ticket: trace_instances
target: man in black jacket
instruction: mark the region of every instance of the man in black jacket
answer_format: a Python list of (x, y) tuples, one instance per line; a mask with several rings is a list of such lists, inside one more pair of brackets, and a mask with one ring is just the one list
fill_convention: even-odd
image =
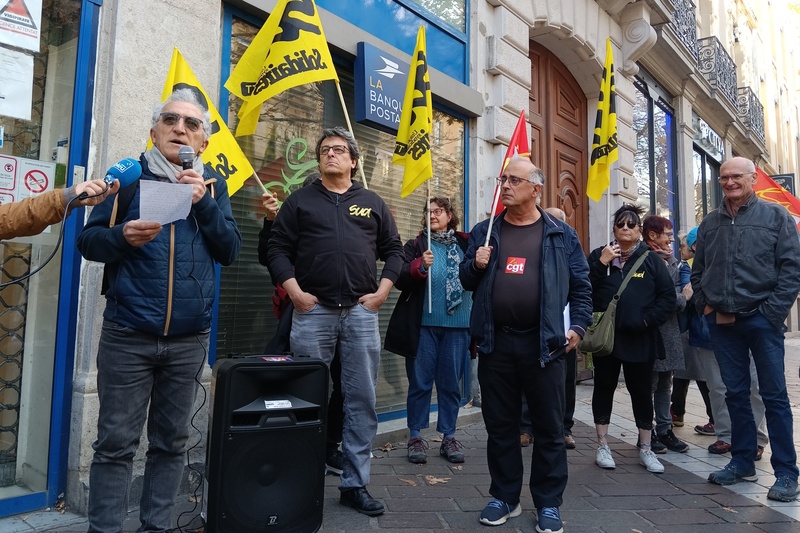
[[(499, 181), (506, 210), (496, 217), (487, 247), (488, 220), (477, 224), (470, 233), (469, 247), (460, 266), (460, 276), (464, 289), (474, 291), (470, 333), (477, 344), (483, 415), (488, 435), (487, 455), (491, 480), (490, 493), (493, 497), (480, 516), (480, 523), (496, 526), (521, 513), (520, 496), (524, 472), (519, 439), (519, 425), (523, 393), (535, 413), (532, 430), (534, 437), (530, 489), (537, 512), (537, 532), (559, 533), (563, 529), (559, 511), (567, 481), (567, 460), (563, 429), (565, 402), (565, 353), (575, 349), (590, 322), (592, 306), (588, 264), (575, 231), (536, 206), (544, 185), (544, 174), (525, 158), (515, 157), (509, 163)], [(570, 325), (565, 328), (564, 309), (570, 304)]]
[(731, 421), (731, 461), (725, 468), (709, 475), (709, 482), (724, 485), (757, 480), (753, 453), (757, 446), (757, 432), (750, 400), (750, 353), (755, 363), (772, 451), (771, 461), (776, 479), (766, 497), (780, 501), (794, 501), (798, 493), (798, 470), (793, 438), (792, 412), (787, 393), (784, 369), (784, 322), (800, 291), (800, 244), (796, 223), (786, 209), (778, 204), (761, 200), (752, 189), (758, 177), (754, 162), (741, 157), (734, 157), (721, 165), (719, 179), (725, 199), (718, 209), (708, 214), (699, 226), (691, 280), (697, 309), (706, 318), (722, 380), (727, 388), (726, 399)]
[[(378, 328), (378, 313), (398, 276), (404, 260), (402, 245), (394, 220), (385, 202), (377, 195), (353, 180), (359, 161), (358, 147), (352, 134), (340, 127), (324, 130), (316, 145), (316, 154), (322, 176), (319, 180), (291, 194), (284, 203), (275, 220), (268, 248), (268, 266), (274, 282), (282, 284), (294, 306), (290, 344), (294, 353), (323, 360), (329, 365), (338, 346), (341, 358), (345, 416), (342, 449), (344, 457), (340, 486), (340, 502), (370, 516), (383, 514), (384, 505), (371, 497), (366, 488), (370, 474), (371, 443), (377, 432), (377, 422), (375, 390), (380, 356), (380, 338)], [(384, 261), (380, 284), (376, 283), (376, 263), (378, 259)]]

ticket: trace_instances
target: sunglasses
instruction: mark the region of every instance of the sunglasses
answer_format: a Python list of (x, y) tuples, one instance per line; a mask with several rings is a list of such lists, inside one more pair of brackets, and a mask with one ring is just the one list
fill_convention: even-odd
[(637, 227), (639, 223), (632, 221), (625, 222), (621, 221), (622, 222), (618, 222), (614, 225), (618, 228), (621, 229), (627, 226), (628, 229), (633, 229)]
[(195, 117), (182, 115), (177, 113), (169, 112), (160, 112), (160, 118), (163, 124), (167, 126), (174, 126), (182, 120), (187, 129), (193, 132), (199, 131), (203, 125), (203, 121)]

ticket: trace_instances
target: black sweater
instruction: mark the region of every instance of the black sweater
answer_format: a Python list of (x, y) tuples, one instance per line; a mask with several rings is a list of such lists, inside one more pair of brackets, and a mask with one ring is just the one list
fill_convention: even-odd
[(346, 192), (339, 194), (330, 191), (318, 180), (313, 183), (292, 193), (283, 204), (274, 222), (267, 252), (268, 267), (275, 283), (283, 283), (294, 276), (303, 291), (314, 294), (322, 305), (348, 307), (356, 304), (361, 296), (375, 292), (378, 286), (376, 261), (380, 259), (385, 262), (381, 276), (395, 282), (403, 265), (403, 248), (396, 225), (387, 205), (376, 193), (365, 189), (355, 181)]

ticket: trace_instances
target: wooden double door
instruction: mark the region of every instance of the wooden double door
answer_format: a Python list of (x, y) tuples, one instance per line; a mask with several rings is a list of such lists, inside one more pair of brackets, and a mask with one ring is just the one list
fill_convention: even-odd
[(586, 194), (586, 183), (588, 168), (588, 150), (587, 105), (585, 95), (567, 68), (553, 53), (534, 41), (530, 41), (531, 78), (532, 84), (530, 93), (528, 118), (531, 125), (531, 161), (544, 171), (546, 179), (542, 201), (542, 207), (559, 207), (566, 213), (568, 223), (577, 231), (585, 252), (589, 253), (588, 201)]

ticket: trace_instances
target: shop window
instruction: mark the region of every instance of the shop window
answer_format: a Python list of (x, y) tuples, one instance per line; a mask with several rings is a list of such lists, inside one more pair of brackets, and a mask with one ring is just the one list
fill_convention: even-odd
[[(268, 100), (263, 106), (256, 134), (237, 139), (263, 183), (282, 199), (301, 185), (305, 177), (318, 169), (314, 153), (316, 141), (322, 129), (346, 124), (334, 81), (325, 81), (288, 90)], [(231, 198), (233, 211), (244, 239), (240, 257), (234, 264), (221, 270), (217, 358), (225, 357), (229, 354), (262, 354), (277, 325), (271, 306), (273, 286), (267, 269), (257, 261), (258, 233), (262, 227), (261, 186), (249, 182)], [(399, 197), (404, 169), (391, 163), (396, 136), (354, 122), (354, 132), (363, 156), (364, 169), (368, 186), (386, 201), (395, 217), (403, 242), (415, 236), (420, 231), (426, 192), (425, 185), (406, 198)], [(438, 132), (432, 140), (434, 175), (431, 183), (433, 194), (450, 196), (462, 212), (465, 193), (465, 166), (464, 162), (465, 120), (439, 109), (434, 109), (434, 130)], [(404, 409), (407, 387), (403, 357), (383, 352), (377, 393), (379, 413)], [(233, 16), (231, 30), (231, 70), (260, 28), (248, 22)], [(351, 63), (343, 63), (337, 67), (341, 87), (350, 112), (354, 109), (354, 90)], [(388, 321), (400, 292), (394, 290), (380, 312), (380, 335), (384, 338)], [(234, 130), (241, 101), (231, 95), (228, 110), (228, 125)]]
[(719, 172), (720, 165), (704, 151), (695, 146), (693, 153), (694, 188), (694, 219), (697, 226), (707, 214), (719, 205), (719, 199), (721, 195), (718, 182)]
[(465, 32), (466, 24), (466, 0), (408, 0), (417, 4), (440, 18), (461, 32)]
[(675, 174), (675, 134), (674, 115), (672, 110), (662, 97), (658, 95), (646, 84), (637, 79), (633, 115), (633, 128), (636, 140), (634, 155), (634, 176), (637, 180), (639, 201), (651, 213), (670, 219), (677, 231), (677, 223), (679, 219), (677, 195), (677, 180)]
[[(38, 235), (0, 242), (0, 283), (11, 283), (0, 290), (0, 500), (47, 490), (51, 411), (60, 275), (61, 249), (55, 249), (61, 224), (55, 224)], [(41, 29), (38, 49), (18, 34), (5, 27), (0, 46), (0, 164), (0, 203), (16, 201), (65, 185), (74, 88), (81, 3), (73, 0), (47, 0), (42, 4), (41, 19), (34, 22)], [(52, 253), (53, 257), (46, 267), (28, 280), (12, 283), (16, 279), (37, 270)]]

